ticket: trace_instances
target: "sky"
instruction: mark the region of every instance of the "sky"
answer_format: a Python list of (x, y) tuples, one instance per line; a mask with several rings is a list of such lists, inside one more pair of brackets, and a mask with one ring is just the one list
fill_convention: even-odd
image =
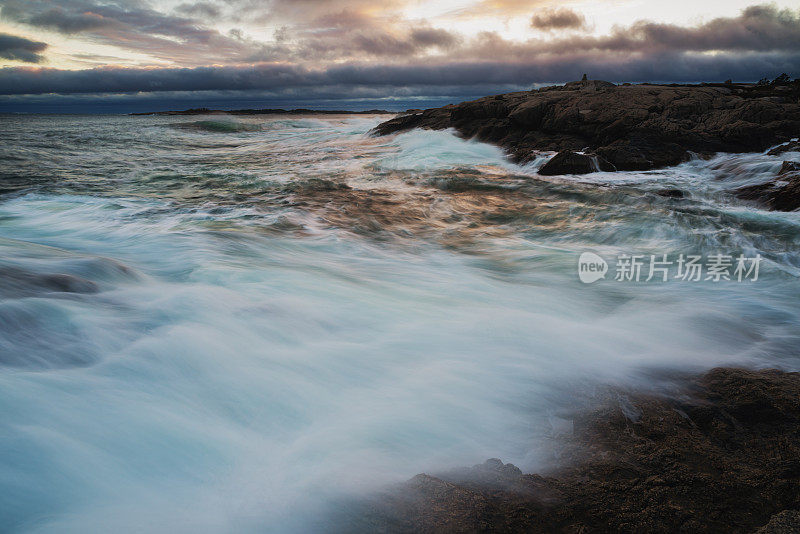
[(272, 107), (326, 109), (403, 109), (441, 105), (487, 95), (575, 80), (587, 73), (590, 78), (621, 82), (753, 81), (785, 72), (800, 78), (800, 0), (786, 0), (766, 4), (745, 0), (561, 0), (145, 0), (0, 0), (0, 112), (120, 112), (207, 107), (224, 109)]

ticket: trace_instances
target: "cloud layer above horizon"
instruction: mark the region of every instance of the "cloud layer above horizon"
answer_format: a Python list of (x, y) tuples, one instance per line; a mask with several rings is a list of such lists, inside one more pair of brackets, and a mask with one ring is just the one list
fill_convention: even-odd
[(520, 88), (580, 78), (581, 74), (614, 81), (721, 81), (728, 78), (747, 81), (784, 72), (800, 76), (800, 11), (773, 4), (739, 5), (732, 13), (730, 3), (714, 5), (678, 20), (653, 0), (653, 9), (641, 9), (620, 22), (626, 0), (586, 3), (540, 0), (444, 0), (435, 4), (418, 0), (390, 0), (380, 3), (363, 0), (165, 0), (157, 3), (143, 0), (0, 0), (0, 95), (107, 95), (206, 91), (232, 95), (239, 92), (283, 99), (300, 94), (327, 100), (447, 94), (479, 94), (497, 89)]

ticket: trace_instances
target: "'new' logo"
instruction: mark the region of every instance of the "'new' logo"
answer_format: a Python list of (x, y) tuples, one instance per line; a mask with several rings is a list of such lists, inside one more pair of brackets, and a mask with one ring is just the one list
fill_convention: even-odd
[(579, 278), (582, 282), (587, 284), (592, 283), (602, 278), (604, 278), (608, 270), (608, 264), (602, 257), (592, 252), (585, 252), (580, 255), (578, 265), (578, 272)]

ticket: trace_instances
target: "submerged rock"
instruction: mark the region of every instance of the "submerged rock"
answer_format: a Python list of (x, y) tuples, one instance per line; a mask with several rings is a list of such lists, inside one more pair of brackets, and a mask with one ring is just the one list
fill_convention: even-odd
[(361, 526), (369, 525), (372, 531), (411, 532), (735, 532), (750, 533), (763, 527), (763, 532), (797, 532), (800, 490), (800, 374), (769, 370), (756, 371), (720, 368), (688, 381), (674, 398), (628, 393), (624, 408), (619, 403), (619, 394), (611, 394), (601, 407), (574, 417), (575, 432), (561, 443), (562, 466), (548, 476), (526, 475), (514, 466), (494, 459), (475, 467), (434, 476), (419, 475), (398, 489), (373, 500), (360, 517)]
[(776, 178), (766, 183), (739, 188), (735, 192), (737, 197), (747, 200), (754, 200), (763, 204), (771, 210), (780, 211), (792, 211), (800, 209), (800, 162), (784, 161)]
[(674, 188), (669, 188), (667, 189), (663, 189), (656, 191), (657, 195), (667, 198), (681, 199), (687, 197), (684, 191), (680, 189)]
[(643, 84), (617, 86), (608, 82), (588, 80), (529, 91), (492, 96), (468, 102), (398, 116), (377, 126), (373, 132), (379, 136), (416, 128), (437, 129), (453, 128), (462, 136), (496, 144), (506, 149), (516, 162), (528, 162), (541, 150), (576, 152), (586, 148), (606, 160), (618, 170), (645, 170), (674, 165), (689, 159), (691, 152), (702, 155), (718, 152), (757, 152), (796, 136), (800, 128), (800, 104), (796, 90), (786, 91), (740, 84), (660, 85)]
[(59, 273), (39, 273), (25, 270), (17, 267), (0, 265), (0, 297), (11, 298), (9, 297), (31, 296), (49, 293), (84, 293), (89, 294), (99, 292), (99, 286), (94, 282), (87, 279), (69, 274)]

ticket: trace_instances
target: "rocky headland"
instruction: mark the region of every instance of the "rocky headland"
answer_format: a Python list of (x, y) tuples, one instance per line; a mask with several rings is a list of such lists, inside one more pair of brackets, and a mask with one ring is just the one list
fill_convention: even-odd
[(540, 170), (540, 174), (578, 174), (601, 170), (633, 171), (654, 169), (679, 164), (692, 156), (724, 152), (757, 152), (793, 138), (800, 132), (800, 82), (762, 84), (638, 85), (619, 85), (599, 80), (585, 80), (528, 91), (496, 95), (445, 107), (407, 112), (377, 126), (374, 131), (379, 136), (416, 128), (437, 129), (453, 128), (462, 136), (499, 145), (517, 162), (524, 163), (533, 160), (541, 151), (555, 151), (560, 153)]
[(475, 467), (435, 475), (422, 474), (365, 504), (359, 517), (346, 524), (349, 531), (392, 532), (554, 532), (575, 533), (604, 532), (729, 532), (800, 533), (800, 374), (769, 370), (719, 368), (683, 381), (678, 391), (666, 396), (609, 390), (595, 408), (574, 415), (571, 433), (559, 441), (560, 466), (543, 475), (526, 473), (495, 458)]

